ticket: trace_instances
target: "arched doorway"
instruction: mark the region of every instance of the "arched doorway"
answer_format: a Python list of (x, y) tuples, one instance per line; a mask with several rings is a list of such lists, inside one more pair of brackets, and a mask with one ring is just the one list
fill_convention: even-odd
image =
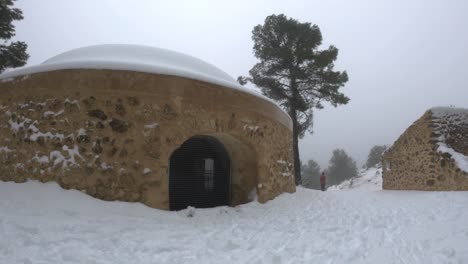
[(229, 205), (230, 199), (230, 160), (228, 155), (222, 144), (215, 138), (207, 136), (195, 136), (183, 143), (178, 149), (174, 151), (170, 158), (169, 180), (170, 202), (170, 210), (179, 210), (184, 209), (188, 206), (193, 206), (199, 208), (205, 208), (225, 205)]

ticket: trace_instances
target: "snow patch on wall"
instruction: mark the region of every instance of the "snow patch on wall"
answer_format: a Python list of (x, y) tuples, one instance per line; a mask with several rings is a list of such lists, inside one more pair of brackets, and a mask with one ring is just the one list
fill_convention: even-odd
[[(46, 132), (42, 132), (37, 128), (36, 124), (38, 124), (37, 120), (33, 122), (31, 119), (21, 116), (16, 118), (16, 113), (12, 113), (8, 110), (5, 114), (9, 117), (8, 123), (10, 126), (11, 131), (15, 132), (15, 133), (20, 131), (27, 130), (30, 132), (29, 139), (32, 141), (37, 141), (41, 136), (45, 139), (56, 139), (63, 140), (64, 136), (63, 134), (58, 133)], [(63, 110), (59, 112), (53, 114), (61, 114)]]
[(22, 122), (18, 120), (14, 121), (12, 119), (13, 114), (8, 111), (5, 114), (11, 118), (8, 121), (10, 128), (13, 132), (17, 132), (26, 128), (24, 127), (32, 122), (32, 120), (28, 118), (23, 118)]
[(101, 169), (106, 170), (112, 170), (113, 168), (114, 167), (110, 164), (105, 163), (107, 162), (102, 162), (100, 165)]
[(25, 170), (25, 165), (22, 163), (16, 163), (15, 166), (15, 171), (21, 170), (19, 171), (24, 170)]
[[(468, 172), (468, 157), (463, 154), (456, 151), (447, 144), (447, 132), (454, 127), (468, 128), (468, 109), (459, 108), (453, 107), (435, 107), (431, 109), (433, 117), (434, 122), (438, 126), (434, 128), (435, 132), (441, 135), (437, 138), (438, 144), (437, 142), (438, 147), (437, 151), (450, 154), (452, 159), (454, 159), (457, 166), (464, 172)], [(468, 135), (462, 135), (464, 136), (468, 138)]]
[(63, 151), (67, 153), (64, 156), (61, 151), (51, 151), (50, 154), (50, 160), (54, 162), (54, 167), (56, 167), (61, 164), (62, 164), (62, 169), (65, 170), (69, 168), (71, 166), (80, 166), (77, 162), (77, 158), (81, 158), (79, 159), (84, 160), (82, 156), (80, 155), (77, 144), (71, 149), (66, 145), (65, 144), (62, 148)]
[(49, 157), (45, 155), (41, 156), (38, 156), (37, 152), (34, 157), (32, 157), (31, 161), (36, 161), (41, 164), (48, 164), (49, 162)]
[(147, 137), (151, 135), (152, 131), (155, 131), (153, 130), (159, 127), (159, 124), (157, 123), (152, 123), (150, 124), (144, 125), (144, 128), (142, 132), (145, 137)]
[(252, 131), (253, 132), (257, 132), (259, 130), (259, 126), (248, 125), (244, 125), (243, 129), (247, 131), (248, 130)]
[(21, 103), (16, 104), (21, 108), (19, 109), (24, 109), (30, 106), (29, 105), (28, 103), (23, 103), (25, 104)]
[(86, 132), (87, 131), (83, 128), (81, 128), (77, 130), (77, 135), (79, 136), (83, 136), (87, 135)]
[(79, 110), (80, 108), (80, 106), (78, 100), (71, 100), (67, 98), (64, 100), (64, 104), (66, 105), (68, 104), (72, 105), (76, 105), (78, 108)]
[(276, 163), (281, 165), (283, 166), (280, 166), (285, 168), (283, 172), (279, 173), (284, 177), (288, 177), (292, 176), (292, 173), (290, 167), (292, 167), (292, 164), (284, 160), (276, 160)]
[(444, 153), (448, 153), (452, 156), (450, 157), (455, 160), (455, 162), (460, 169), (465, 172), (468, 172), (468, 157), (462, 154), (457, 152), (443, 143), (438, 143), (439, 148), (436, 150)]
[(1, 153), (7, 154), (13, 152), (15, 151), (13, 149), (9, 149), (9, 147), (2, 146), (1, 148), (0, 146), (0, 153)]
[(145, 125), (144, 128), (150, 129), (154, 129), (158, 127), (158, 123), (153, 123), (151, 124)]
[(44, 118), (48, 118), (50, 116), (56, 117), (62, 115), (64, 112), (63, 108), (62, 110), (58, 111), (59, 112), (48, 111), (44, 112), (43, 115)]
[(29, 139), (32, 141), (37, 141), (38, 139), (38, 138), (42, 137), (45, 139), (57, 139), (62, 140), (64, 139), (64, 135), (60, 133), (54, 133), (48, 132), (44, 133), (40, 131), (38, 131), (30, 135)]

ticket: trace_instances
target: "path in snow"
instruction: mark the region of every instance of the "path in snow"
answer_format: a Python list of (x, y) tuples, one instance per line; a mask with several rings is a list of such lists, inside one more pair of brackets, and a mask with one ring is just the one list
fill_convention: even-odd
[(55, 183), (42, 184), (37, 182), (29, 182), (21, 184), (0, 182), (0, 263), (313, 263), (468, 263), (468, 192), (413, 192), (373, 190), (369, 188), (330, 192), (311, 191), (301, 188), (294, 194), (285, 194), (264, 205), (252, 203), (235, 208), (196, 209), (194, 217), (187, 217), (187, 211), (169, 212), (148, 208), (139, 204), (99, 201), (77, 191), (60, 189)]

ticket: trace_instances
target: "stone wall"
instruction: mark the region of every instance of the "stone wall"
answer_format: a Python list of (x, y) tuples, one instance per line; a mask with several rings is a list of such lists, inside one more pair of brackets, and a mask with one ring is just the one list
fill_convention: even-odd
[(459, 169), (449, 154), (438, 152), (437, 138), (441, 135), (435, 132), (437, 125), (434, 123), (431, 111), (427, 111), (424, 115), (410, 126), (384, 155), (383, 160), (383, 189), (404, 190), (420, 190), (435, 191), (458, 190), (468, 190), (468, 174)]
[(123, 71), (99, 70), (62, 70), (20, 77), (0, 83), (0, 162), (0, 179), (6, 181), (24, 182), (28, 179), (35, 179), (43, 182), (56, 181), (64, 188), (78, 189), (99, 199), (141, 202), (154, 208), (169, 209), (169, 194), (168, 163), (170, 156), (183, 142), (196, 135), (207, 135), (215, 137), (224, 145), (231, 158), (231, 204), (235, 205), (249, 201), (249, 194), (256, 191), (259, 202), (265, 202), (283, 192), (295, 192), (290, 119), (272, 103), (246, 93), (198, 81), (178, 77)]

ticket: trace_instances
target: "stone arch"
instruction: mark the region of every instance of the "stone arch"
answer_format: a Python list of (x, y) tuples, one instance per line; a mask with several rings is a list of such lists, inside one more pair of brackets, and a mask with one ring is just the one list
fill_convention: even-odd
[(202, 208), (229, 205), (230, 197), (231, 176), (230, 169), (230, 158), (223, 145), (216, 138), (208, 136), (194, 136), (187, 140), (171, 154), (169, 162), (169, 198), (171, 210), (180, 210), (192, 206)]
[(168, 172), (169, 184), (169, 208), (174, 209), (172, 195), (175, 187), (171, 183), (171, 172), (173, 164), (171, 166), (171, 158), (177, 150), (192, 139), (203, 138), (210, 138), (215, 140), (223, 149), (226, 153), (229, 160), (229, 200), (225, 203), (213, 202), (218, 204), (215, 205), (206, 204), (201, 207), (208, 207), (220, 205), (228, 205), (233, 206), (245, 203), (254, 200), (257, 194), (258, 172), (258, 165), (257, 154), (254, 147), (250, 144), (228, 133), (201, 133), (190, 137), (181, 144), (169, 156), (169, 168)]
[(214, 137), (223, 144), (230, 157), (231, 163), (231, 198), (230, 205), (233, 206), (249, 202), (255, 199), (257, 194), (258, 172), (258, 162), (257, 153), (254, 147), (250, 144), (228, 133), (210, 133), (205, 135)]

